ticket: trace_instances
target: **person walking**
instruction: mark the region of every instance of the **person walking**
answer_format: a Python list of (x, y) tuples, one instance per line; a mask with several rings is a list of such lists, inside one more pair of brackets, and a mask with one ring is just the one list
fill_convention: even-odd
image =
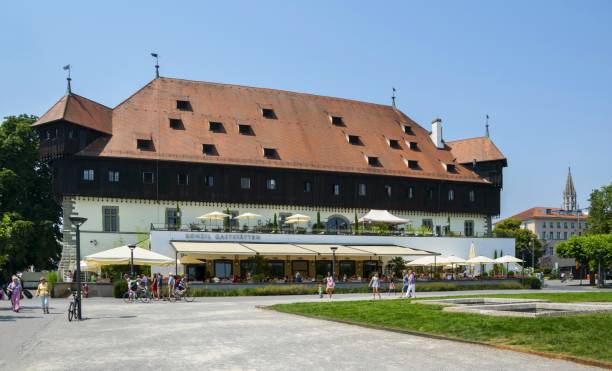
[(376, 295), (378, 295), (379, 299), (382, 299), (380, 293), (379, 288), (380, 290), (380, 280), (377, 272), (372, 277), (370, 281), (369, 286), (372, 287), (373, 298), (374, 300), (376, 299)]
[(408, 297), (416, 298), (416, 286), (415, 288), (416, 282), (414, 273), (411, 269), (410, 271), (409, 278), (408, 277), (409, 285), (407, 294), (407, 298)]
[(168, 279), (168, 298), (169, 298), (173, 295), (174, 291), (175, 283), (175, 277), (171, 274), (169, 274)]
[(19, 312), (20, 308), (20, 300), (22, 292), (22, 287), (18, 277), (13, 274), (11, 283), (8, 285), (7, 289), (10, 295), (11, 302), (12, 306), (12, 310), (15, 312)]
[(49, 298), (50, 294), (48, 284), (45, 278), (41, 277), (39, 281), (39, 284), (36, 291), (36, 296), (41, 298), (41, 303), (42, 309), (44, 314), (49, 314)]
[(160, 300), (163, 295), (162, 287), (163, 285), (163, 275), (160, 273), (158, 273), (157, 276), (157, 300)]
[(157, 298), (157, 273), (154, 273), (153, 277), (152, 278), (151, 289), (151, 293), (153, 298)]
[(402, 287), (401, 292), (400, 299), (407, 296), (408, 292), (409, 284), (409, 275), (407, 271), (405, 269), (403, 272), (402, 283)]
[(393, 275), (391, 275), (389, 281), (388, 290), (388, 294), (390, 297), (391, 293), (392, 291), (395, 297), (396, 294), (395, 279)]
[(335, 282), (331, 272), (328, 272), (328, 274), (326, 280), (326, 292), (328, 295), (330, 300), (332, 299), (333, 291), (335, 287)]

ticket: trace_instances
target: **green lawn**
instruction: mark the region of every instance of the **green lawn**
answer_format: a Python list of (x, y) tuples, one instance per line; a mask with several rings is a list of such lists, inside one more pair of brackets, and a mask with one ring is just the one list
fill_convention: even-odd
[(426, 297), (420, 298), (417, 300), (428, 300), (426, 299), (435, 300), (445, 298), (454, 298), (485, 297), (508, 298), (537, 299), (542, 299), (554, 302), (564, 303), (575, 302), (612, 302), (612, 291), (610, 292), (587, 292), (565, 293), (540, 293), (514, 294), (498, 294), (480, 295), (476, 294), (474, 295), (456, 296), (434, 297)]
[[(612, 364), (612, 314), (600, 314), (557, 317), (524, 318), (514, 317), (496, 317), (473, 314), (442, 312), (442, 306), (434, 305), (413, 305), (407, 300), (387, 300), (385, 301), (352, 301), (282, 304), (271, 306), (279, 311), (385, 327), (484, 343), (568, 355), (582, 359), (603, 361)], [(612, 293), (571, 293), (569, 294), (540, 294), (498, 295), (493, 296), (549, 299), (558, 302), (585, 301), (612, 301)]]

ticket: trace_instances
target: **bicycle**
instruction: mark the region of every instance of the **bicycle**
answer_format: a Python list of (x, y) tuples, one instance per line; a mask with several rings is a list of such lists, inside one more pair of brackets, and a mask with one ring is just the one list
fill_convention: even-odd
[(175, 289), (173, 293), (169, 298), (170, 302), (174, 302), (178, 300), (183, 300), (186, 302), (192, 302), (196, 299), (195, 298), (190, 291), (188, 287), (185, 290), (181, 292), (181, 290), (177, 289)]
[(77, 297), (77, 292), (72, 290), (71, 295), (72, 293), (72, 299), (69, 305), (68, 312), (67, 317), (68, 315), (68, 321), (70, 322), (74, 319), (78, 319), (77, 306), (77, 305), (80, 301), (80, 298)]
[(126, 303), (131, 303), (135, 301), (139, 301), (145, 303), (149, 303), (151, 300), (151, 295), (148, 289), (139, 289), (135, 290), (130, 290), (125, 293), (124, 292), (123, 298)]

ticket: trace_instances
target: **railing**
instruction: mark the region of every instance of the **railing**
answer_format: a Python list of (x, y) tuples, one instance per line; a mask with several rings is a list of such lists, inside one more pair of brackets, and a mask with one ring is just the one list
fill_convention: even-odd
[(442, 234), (438, 235), (430, 232), (414, 231), (402, 229), (392, 230), (385, 230), (361, 227), (357, 230), (349, 229), (326, 229), (278, 226), (278, 227), (261, 225), (248, 227), (244, 226), (240, 227), (215, 226), (195, 224), (170, 225), (166, 224), (151, 223), (150, 228), (151, 231), (170, 231), (193, 232), (232, 233), (242, 234), (246, 233), (251, 234), (282, 234), (305, 235), (351, 235), (374, 236), (393, 236), (416, 237), (451, 237), (470, 238), (485, 237), (492, 238), (495, 236), (484, 233), (479, 234), (475, 233), (471, 236), (466, 236), (460, 233), (456, 232), (446, 235)]

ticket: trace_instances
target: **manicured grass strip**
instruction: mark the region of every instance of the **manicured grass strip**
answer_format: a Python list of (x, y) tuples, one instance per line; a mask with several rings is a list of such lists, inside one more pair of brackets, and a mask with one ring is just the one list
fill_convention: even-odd
[(346, 301), (311, 303), (280, 304), (270, 307), (279, 311), (335, 320), (339, 320), (373, 326), (439, 336), (501, 346), (507, 346), (515, 349), (569, 355), (580, 359), (602, 361), (612, 365), (612, 314), (600, 314), (554, 317), (525, 318), (513, 317), (496, 317), (473, 314), (444, 312), (441, 305), (411, 305), (408, 300), (388, 300), (386, 301)]
[(428, 297), (418, 298), (417, 301), (428, 300), (436, 300), (450, 298), (464, 298), (477, 297), (500, 298), (534, 299), (540, 299), (547, 300), (551, 302), (565, 303), (578, 302), (612, 302), (612, 291), (607, 292), (583, 292), (561, 293), (543, 293), (535, 292), (537, 293), (514, 294), (497, 294), (479, 295), (477, 294), (473, 295), (455, 296), (433, 297)]

